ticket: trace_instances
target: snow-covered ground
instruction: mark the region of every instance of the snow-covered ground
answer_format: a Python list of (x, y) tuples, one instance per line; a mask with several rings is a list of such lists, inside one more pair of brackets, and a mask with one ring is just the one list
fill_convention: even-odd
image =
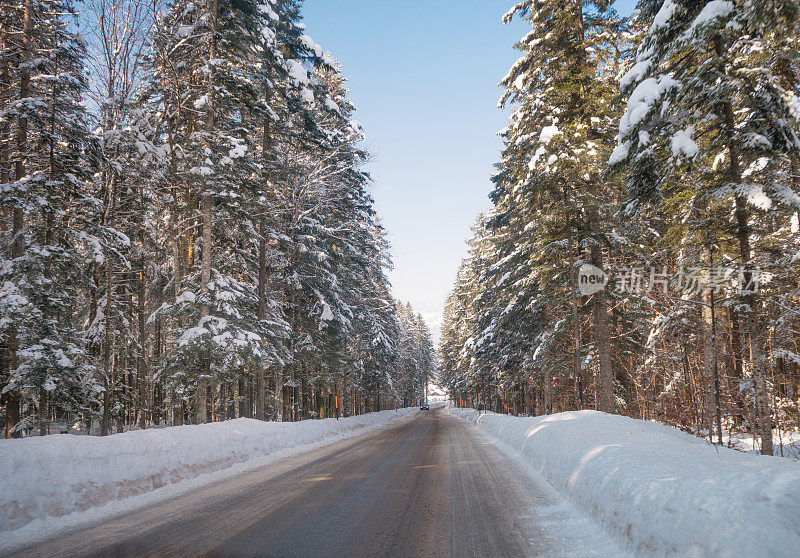
[[(785, 430), (780, 431), (776, 430), (773, 433), (774, 455), (791, 459), (800, 460), (800, 432), (789, 431)], [(725, 435), (722, 441), (727, 445), (733, 447), (739, 451), (753, 453), (759, 453), (760, 449), (760, 440), (751, 434), (743, 434), (739, 433), (731, 436)]]
[(239, 419), (218, 423), (129, 432), (106, 437), (59, 435), (0, 441), (0, 541), (0, 549), (31, 538), (34, 534), (79, 524), (151, 503), (161, 498), (171, 497), (199, 486), (268, 464), (276, 460), (366, 432), (411, 415), (416, 407), (340, 419), (310, 420), (292, 423), (263, 422), (251, 419)]
[(452, 407), (446, 411), (467, 421), (504, 448), (518, 451), (533, 470), (545, 477), (552, 485), (601, 522), (639, 555), (702, 556), (795, 556), (800, 546), (800, 465), (797, 461), (745, 453), (712, 446), (703, 440), (668, 426), (592, 411), (567, 412), (541, 417), (515, 417)]

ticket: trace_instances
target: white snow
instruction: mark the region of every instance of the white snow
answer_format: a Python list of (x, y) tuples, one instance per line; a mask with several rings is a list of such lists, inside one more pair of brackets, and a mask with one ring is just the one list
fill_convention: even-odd
[(265, 465), (278, 459), (359, 434), (411, 415), (416, 409), (410, 408), (339, 419), (309, 420), (298, 422), (266, 422), (244, 418), (217, 423), (135, 431), (104, 437), (71, 435), (67, 434), (17, 439), (0, 440), (0, 474), (4, 480), (0, 489), (0, 550), (14, 544), (29, 542), (41, 530), (52, 531), (60, 526), (89, 521), (95, 516), (92, 509), (120, 500), (112, 506), (115, 511), (129, 510), (154, 501), (148, 493), (156, 491), (172, 496), (200, 485)]
[(551, 484), (600, 521), (633, 551), (642, 555), (701, 556), (794, 556), (800, 545), (800, 465), (793, 460), (743, 453), (713, 446), (703, 440), (668, 426), (594, 411), (567, 412), (539, 417), (517, 417), (450, 408), (448, 412), (470, 422), (490, 437), (520, 452), (534, 471), (543, 475)]
[(613, 151), (609, 159), (608, 164), (612, 166), (619, 163), (623, 161), (628, 157), (630, 151), (631, 143), (632, 143), (629, 139), (618, 144)]
[(790, 103), (790, 108), (792, 113), (795, 118), (800, 119), (800, 97), (794, 94), (791, 94)]
[(748, 202), (758, 208), (764, 210), (769, 210), (772, 206), (772, 199), (766, 194), (761, 186), (757, 184), (748, 184), (746, 190)]
[(324, 102), (325, 107), (330, 110), (334, 112), (338, 113), (342, 112), (338, 104), (329, 97), (326, 96)]
[(203, 95), (197, 99), (194, 103), (194, 108), (199, 110), (203, 108), (209, 104), (209, 100), (207, 96), (208, 95)]
[(683, 36), (684, 40), (694, 35), (698, 28), (709, 25), (714, 20), (728, 16), (734, 9), (734, 4), (727, 0), (712, 0), (705, 5)]
[[(774, 429), (773, 433), (774, 455), (777, 456), (796, 460), (800, 460), (800, 432), (785, 430)], [(758, 454), (760, 450), (760, 439), (750, 434), (737, 433), (732, 435), (726, 435), (722, 438), (726, 445), (734, 447), (739, 451)]]
[(301, 35), (301, 41), (306, 49), (314, 53), (316, 57), (321, 58), (323, 54), (323, 50), (320, 45), (315, 42), (310, 36), (306, 35)]
[(322, 312), (320, 318), (321, 322), (330, 322), (335, 318), (330, 306), (327, 303), (323, 302), (323, 307)]
[(288, 74), (297, 84), (306, 85), (309, 83), (308, 73), (301, 63), (296, 60), (290, 60), (292, 59), (286, 61)]
[(625, 113), (621, 119), (619, 128), (620, 138), (625, 138), (646, 116), (653, 106), (663, 95), (669, 91), (680, 87), (680, 83), (669, 75), (661, 75), (657, 78), (648, 78), (639, 83), (631, 94)]
[(653, 30), (657, 30), (666, 26), (674, 14), (677, 7), (672, 0), (665, 0), (653, 20), (651, 28), (651, 34)]
[(620, 88), (624, 90), (634, 83), (639, 81), (649, 70), (652, 65), (651, 60), (643, 60), (635, 63), (623, 76), (620, 81)]
[(303, 102), (309, 104), (313, 104), (315, 99), (313, 91), (307, 88), (303, 88), (301, 91), (301, 98)]
[(196, 296), (194, 292), (186, 290), (174, 300), (176, 304), (190, 303), (194, 303), (196, 300)]
[(266, 3), (261, 3), (258, 10), (265, 14), (272, 20), (276, 22), (279, 21), (279, 17), (277, 13)]
[(540, 143), (548, 144), (560, 131), (557, 126), (553, 125), (549, 126), (546, 126), (542, 128), (539, 139)]
[(229, 157), (232, 159), (241, 158), (245, 156), (248, 148), (245, 142), (241, 140), (236, 139), (232, 140), (233, 146), (229, 151)]
[(680, 130), (671, 137), (671, 149), (674, 157), (684, 156), (690, 159), (696, 156), (699, 151), (699, 147), (693, 139), (692, 135), (694, 131), (693, 126), (685, 130)]
[(323, 63), (329, 66), (333, 67), (335, 64), (335, 60), (328, 52), (324, 52), (322, 56)]

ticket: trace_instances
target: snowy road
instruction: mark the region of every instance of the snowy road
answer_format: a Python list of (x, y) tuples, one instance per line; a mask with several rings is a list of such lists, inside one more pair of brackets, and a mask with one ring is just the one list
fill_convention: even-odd
[(426, 556), (624, 556), (611, 538), (540, 478), (531, 477), (517, 461), (480, 437), (462, 421), (434, 411), (418, 413), (413, 419), (355, 438), (345, 440), (224, 481), (154, 506), (127, 513), (20, 551), (18, 556)]

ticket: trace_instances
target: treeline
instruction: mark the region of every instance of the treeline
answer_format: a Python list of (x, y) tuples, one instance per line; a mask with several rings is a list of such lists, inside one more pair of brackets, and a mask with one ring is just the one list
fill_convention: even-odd
[[(800, 7), (796, 1), (720, 0), (705, 2), (641, 0), (632, 19), (619, 18), (608, 1), (522, 0), (504, 18), (522, 17), (532, 29), (516, 46), (523, 53), (500, 84), (505, 88), (501, 103), (513, 105), (491, 195), (494, 207), (479, 219), (445, 311), (441, 346), (442, 378), (461, 405), (479, 405), (502, 412), (534, 414), (590, 408), (668, 423), (722, 442), (724, 434), (750, 432), (762, 439), (761, 452), (772, 454), (773, 427), (797, 429), (800, 398), (800, 112)], [(595, 293), (587, 276), (603, 269), (611, 282)]]
[(6, 437), (76, 428), (105, 434), (133, 427), (206, 422), (234, 417), (287, 420), (355, 414), (418, 402), (434, 362), (429, 331), (407, 305), (396, 306), (387, 279), (388, 245), (368, 190), (369, 178), (361, 168), (368, 155), (357, 146), (362, 138), (338, 63), (305, 33), (300, 0), (156, 0), (85, 0), (79, 18), (69, 0), (0, 0), (0, 359), (1, 418)]

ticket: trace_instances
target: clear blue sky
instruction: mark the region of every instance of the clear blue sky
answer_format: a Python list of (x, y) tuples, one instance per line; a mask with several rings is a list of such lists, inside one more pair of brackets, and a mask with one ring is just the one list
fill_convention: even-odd
[[(341, 63), (357, 112), (355, 118), (363, 124), (373, 158), (367, 168), (375, 182), (373, 194), (391, 242), (394, 268), (390, 276), (396, 298), (410, 302), (437, 329), (445, 297), (452, 286), (459, 262), (466, 253), (465, 242), (477, 213), (489, 207), (490, 176), (502, 146), (496, 132), (505, 126), (506, 113), (495, 109), (501, 92), (496, 85), (519, 55), (512, 45), (526, 33), (526, 26), (518, 21), (506, 26), (499, 21), (514, 0), (305, 0), (303, 12), (309, 35)], [(629, 12), (632, 0), (618, 2), (620, 11)]]

